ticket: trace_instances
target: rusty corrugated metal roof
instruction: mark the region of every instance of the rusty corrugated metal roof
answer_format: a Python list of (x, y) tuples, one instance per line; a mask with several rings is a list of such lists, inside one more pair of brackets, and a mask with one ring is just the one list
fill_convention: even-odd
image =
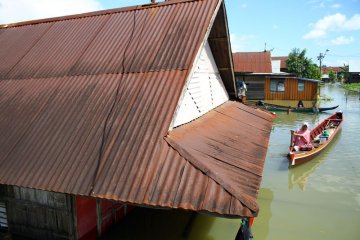
[[(6, 65), (0, 65), (1, 79), (12, 79), (35, 78), (98, 74), (109, 73), (157, 71), (167, 69), (188, 69), (205, 34), (211, 17), (215, 9), (216, 0), (204, 1), (194, 0), (165, 5), (137, 10), (137, 8), (127, 9), (109, 14), (86, 17), (48, 22), (10, 28), (0, 35), (0, 41), (4, 51), (0, 52), (0, 59), (6, 60)], [(126, 60), (123, 67), (123, 59), (126, 54)], [(5, 49), (17, 49), (12, 51), (5, 51)]]
[(335, 73), (342, 72), (346, 71), (344, 69), (344, 67), (336, 66), (337, 67), (332, 66), (328, 66), (326, 67), (322, 67), (322, 72), (323, 74), (327, 74), (331, 72), (331, 71)]
[(168, 143), (190, 162), (199, 169), (215, 180), (237, 199), (249, 209), (255, 212), (259, 211), (256, 202), (257, 192), (260, 186), (261, 178), (265, 160), (272, 121), (272, 116), (256, 111), (242, 104), (234, 102), (227, 102), (209, 113), (205, 116), (193, 122), (172, 131), (166, 139)]
[(288, 60), (288, 56), (278, 56), (274, 57), (271, 57), (271, 60), (280, 60), (280, 68), (287, 68), (287, 63), (286, 61)]
[(234, 68), (234, 72), (261, 73), (271, 73), (272, 71), (271, 58), (271, 53), (267, 51), (263, 52), (241, 52), (233, 53)]
[[(233, 192), (233, 184), (208, 173), (180, 153), (180, 149), (171, 147), (165, 140), (176, 107), (196, 54), (200, 47), (217, 5), (219, 0), (182, 0), (142, 6), (16, 24), (0, 29), (0, 183), (72, 194), (88, 195), (136, 204), (204, 211), (227, 216), (256, 216), (257, 209), (248, 204), (253, 201), (259, 186), (259, 177), (253, 177), (250, 185), (237, 186)], [(254, 116), (254, 109), (236, 110), (244, 107), (230, 102), (217, 110), (234, 114), (233, 118)], [(256, 133), (262, 120), (254, 120)], [(211, 123), (214, 113), (205, 116)], [(230, 89), (234, 77), (230, 76), (228, 84)], [(231, 60), (223, 68), (231, 68)], [(263, 164), (263, 155), (259, 156), (259, 163)], [(238, 199), (240, 189), (245, 195)], [(256, 174), (262, 172), (257, 166)], [(187, 129), (185, 125), (177, 130)], [(259, 112), (259, 119), (264, 116)], [(264, 131), (268, 128), (268, 120)]]

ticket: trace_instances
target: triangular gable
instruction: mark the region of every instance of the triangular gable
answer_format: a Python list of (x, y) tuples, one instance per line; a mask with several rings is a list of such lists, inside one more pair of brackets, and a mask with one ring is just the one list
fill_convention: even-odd
[(216, 107), (230, 99), (223, 83), (208, 42), (206, 41), (200, 52), (198, 59), (195, 60), (196, 64), (195, 64), (187, 81), (181, 97), (180, 98), (177, 109), (175, 113), (171, 128), (187, 123), (203, 115)]

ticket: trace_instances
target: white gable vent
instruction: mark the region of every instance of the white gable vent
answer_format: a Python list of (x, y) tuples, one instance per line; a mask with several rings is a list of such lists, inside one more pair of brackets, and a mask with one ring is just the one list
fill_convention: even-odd
[(177, 110), (175, 114), (171, 128), (178, 126), (191, 121), (199, 117), (218, 106), (227, 101), (229, 98), (216, 65), (208, 42), (206, 43), (201, 51), (199, 56), (195, 63), (192, 73), (187, 81), (186, 86), (180, 99)]

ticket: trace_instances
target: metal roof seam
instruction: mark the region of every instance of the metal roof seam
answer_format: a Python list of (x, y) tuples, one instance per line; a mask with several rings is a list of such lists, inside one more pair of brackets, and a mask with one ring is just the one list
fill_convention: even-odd
[(92, 44), (94, 40), (98, 37), (103, 28), (108, 22), (111, 16), (109, 13), (107, 19), (103, 21), (103, 23), (99, 27), (97, 32), (92, 38), (89, 42), (87, 46), (85, 47), (83, 51), (78, 58), (74, 63), (73, 65), (68, 71), (66, 75), (69, 76), (71, 72), (75, 69), (78, 63), (83, 56), (87, 51)]
[[(33, 48), (42, 38), (51, 28), (54, 24), (54, 23), (50, 24), (49, 24), (48, 28), (38, 37), (31, 47), (29, 47), (27, 51), (24, 53), (22, 57), (18, 59), (18, 61), (14, 64), (13, 65), (4, 75), (5, 76), (7, 76), (17, 65)], [(0, 80), (1, 82), (1, 77)]]
[[(104, 147), (107, 140), (108, 135), (114, 123), (115, 119), (111, 122), (108, 133), (106, 133), (106, 129), (108, 124), (108, 122), (113, 111), (116, 106), (116, 103), (120, 93), (121, 82), (126, 82), (122, 80), (122, 79), (124, 75), (125, 66), (125, 62), (127, 51), (130, 45), (133, 38), (135, 32), (136, 20), (136, 11), (134, 11), (133, 16), (133, 21), (132, 28), (129, 40), (126, 46), (125, 47), (123, 55), (122, 67), (123, 73), (121, 74), (121, 78), (119, 78), (117, 86), (115, 91), (115, 95), (113, 103), (108, 113), (104, 123), (103, 130), (99, 152), (98, 159), (96, 163), (96, 170), (93, 178), (94, 178), (93, 182), (90, 188), (89, 195), (95, 194), (93, 192), (96, 181), (98, 177), (100, 164), (103, 155), (105, 150)], [(116, 109), (115, 108), (115, 113), (116, 113)]]
[[(243, 123), (250, 126), (255, 128), (261, 131), (263, 131), (267, 133), (268, 132), (270, 131), (268, 130), (264, 130), (264, 129), (259, 127), (256, 125), (254, 125), (246, 121), (243, 122)], [(231, 116), (223, 112), (219, 111), (215, 109), (213, 110), (220, 114), (224, 115), (228, 117), (238, 121), (238, 119), (234, 118)], [(256, 116), (258, 115), (253, 114)]]
[[(265, 118), (255, 114), (256, 113), (243, 109), (239, 108), (239, 109), (244, 111), (257, 117), (259, 117), (269, 122), (271, 122), (269, 119)], [(271, 116), (274, 120), (275, 116), (272, 115)]]

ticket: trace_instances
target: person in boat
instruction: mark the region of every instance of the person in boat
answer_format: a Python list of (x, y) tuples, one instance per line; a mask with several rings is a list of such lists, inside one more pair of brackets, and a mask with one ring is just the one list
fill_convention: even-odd
[(296, 131), (295, 132), (293, 135), (293, 136), (292, 146), (302, 147), (306, 145), (310, 144), (311, 139), (310, 134), (311, 132), (309, 128), (309, 124), (306, 122), (305, 121), (302, 125), (302, 127)]
[(304, 104), (303, 104), (302, 100), (299, 100), (298, 105), (297, 103), (297, 108), (304, 108)]
[(319, 101), (313, 101), (312, 104), (312, 109), (314, 113), (318, 113), (319, 109), (318, 111), (318, 105), (319, 107), (318, 102)]

